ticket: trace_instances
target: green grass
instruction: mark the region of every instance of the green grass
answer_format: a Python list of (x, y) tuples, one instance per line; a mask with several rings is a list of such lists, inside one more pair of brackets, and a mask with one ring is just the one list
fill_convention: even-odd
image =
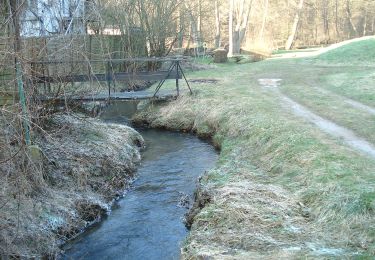
[(208, 57), (194, 57), (196, 58), (192, 58), (192, 62), (193, 61), (197, 63), (204, 64), (208, 64), (212, 63), (212, 58)]
[[(202, 136), (211, 135), (213, 140), (221, 147), (220, 161), (215, 169), (206, 174), (202, 181), (203, 188), (212, 194), (213, 200), (195, 219), (191, 234), (185, 246), (184, 257), (214, 256), (220, 259), (227, 254), (245, 258), (279, 257), (292, 258), (317, 257), (309, 245), (323, 251), (328, 248), (343, 251), (338, 255), (323, 255), (329, 257), (371, 256), (375, 254), (374, 234), (375, 220), (374, 216), (375, 194), (375, 160), (348, 147), (341, 141), (322, 132), (314, 126), (295, 116), (284, 106), (278, 92), (259, 86), (257, 79), (262, 78), (283, 78), (282, 92), (318, 114), (352, 130), (358, 135), (374, 143), (374, 117), (342, 102), (346, 98), (362, 101), (359, 97), (368, 93), (374, 95), (375, 88), (358, 89), (345, 81), (332, 83), (331, 78), (340, 73), (355, 74), (358, 81), (371, 82), (373, 71), (361, 65), (349, 66), (334, 65), (327, 67), (303, 59), (273, 60), (256, 63), (239, 65), (232, 63), (218, 64), (216, 69), (188, 73), (188, 78), (215, 78), (219, 80), (217, 84), (196, 84), (192, 86), (196, 93), (192, 96), (184, 96), (168, 104), (150, 106), (136, 116), (135, 120), (148, 122), (151, 127), (161, 127), (176, 130), (191, 130)], [(297, 247), (301, 250), (287, 251), (289, 247)], [(168, 83), (166, 87), (173, 88), (173, 83)], [(371, 98), (366, 104), (372, 105)], [(318, 87), (325, 91), (316, 91)]]
[(301, 49), (285, 50), (279, 50), (273, 51), (272, 55), (277, 55), (289, 53), (293, 53), (308, 52), (314, 52), (318, 50), (318, 48), (309, 48), (307, 49)]
[(354, 131), (357, 135), (362, 137), (375, 144), (375, 115), (360, 110), (345, 102), (345, 98), (333, 94), (329, 92), (321, 92), (319, 89), (309, 85), (286, 85), (282, 87), (283, 92), (292, 98), (315, 112), (323, 117)]
[(335, 64), (351, 64), (351, 65), (355, 64), (359, 65), (368, 64), (374, 64), (375, 56), (375, 38), (369, 39), (351, 43), (330, 51), (322, 54), (318, 56), (315, 60), (317, 61), (330, 63)]
[(375, 107), (375, 93), (374, 89), (375, 73), (373, 68), (360, 68), (356, 69), (343, 69), (342, 71), (333, 73), (328, 73), (327, 75), (323, 75), (321, 79), (323, 82), (322, 87), (338, 94), (358, 101), (370, 106)]

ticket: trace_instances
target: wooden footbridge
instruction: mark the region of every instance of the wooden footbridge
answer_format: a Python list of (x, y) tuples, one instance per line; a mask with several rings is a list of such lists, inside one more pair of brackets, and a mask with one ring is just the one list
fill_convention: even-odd
[[(101, 60), (79, 61), (44, 61), (30, 62), (31, 70), (31, 80), (35, 86), (44, 86), (44, 92), (39, 98), (44, 101), (53, 100), (59, 100), (63, 101), (67, 99), (67, 95), (62, 95), (61, 84), (67, 84), (71, 83), (68, 89), (69, 93), (68, 99), (75, 101), (99, 101), (122, 100), (163, 99), (177, 98), (181, 93), (180, 84), (180, 80), (185, 80), (189, 93), (193, 93), (180, 64), (188, 59), (184, 57), (168, 57), (164, 58), (135, 58), (121, 59)], [(115, 90), (124, 85), (128, 85), (134, 82), (148, 82), (157, 83), (155, 90), (127, 91), (121, 92)], [(99, 83), (104, 82), (108, 90), (95, 91), (82, 91), (73, 83)], [(175, 90), (161, 90), (166, 80), (175, 80)], [(93, 73), (93, 68), (98, 63), (103, 73)], [(68, 74), (62, 69), (68, 65), (75, 63), (71, 70)], [(81, 73), (74, 73), (74, 67), (79, 66)], [(59, 90), (51, 90), (51, 85), (60, 85), (60, 87), (52, 87)], [(82, 68), (86, 68), (84, 73), (82, 73)]]

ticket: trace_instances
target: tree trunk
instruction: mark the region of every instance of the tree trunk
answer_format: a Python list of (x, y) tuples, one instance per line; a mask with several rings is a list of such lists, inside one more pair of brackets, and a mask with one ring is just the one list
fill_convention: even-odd
[(324, 40), (326, 44), (330, 41), (329, 23), (329, 17), (328, 2), (329, 1), (325, 0), (323, 2), (323, 18), (324, 36)]
[(236, 26), (233, 33), (233, 54), (239, 54), (241, 50), (241, 45), (245, 37), (247, 29), (249, 17), (252, 5), (252, 0), (250, 2), (246, 10), (245, 7), (245, 0), (240, 1), (239, 11), (236, 20), (237, 21)]
[(202, 44), (202, 9), (201, 11), (202, 4), (201, 0), (198, 0), (198, 14), (197, 23), (197, 27), (196, 32), (197, 30), (197, 47), (200, 48)]
[(260, 42), (262, 42), (264, 37), (264, 33), (265, 29), (266, 21), (268, 15), (268, 11), (269, 1), (267, 0), (265, 0), (265, 4), (263, 16), (262, 23), (262, 25), (260, 33)]
[(234, 31), (233, 34), (233, 54), (239, 54), (241, 49), (240, 32), (241, 31)]
[(233, 28), (234, 4), (234, 0), (229, 0), (230, 4), (229, 13), (229, 48), (228, 55), (229, 57), (233, 56), (234, 46)]
[(20, 21), (19, 17), (20, 7), (19, 0), (9, 0), (10, 14), (11, 12), (13, 30), (12, 30), (14, 34), (14, 50), (16, 59), (17, 59), (21, 50), (21, 46), (20, 27)]
[[(13, 40), (14, 62), (14, 68), (16, 72), (18, 64), (22, 62), (21, 57), (21, 47), (20, 26), (20, 21), (19, 17), (20, 13), (20, 5), (19, 0), (8, 0), (7, 4), (8, 4), (9, 11), (11, 16), (11, 24), (10, 29), (9, 31), (11, 36), (13, 36)], [(17, 82), (16, 80), (14, 84), (15, 91), (17, 91), (18, 87)]]
[(179, 13), (179, 18), (178, 23), (179, 21), (178, 30), (178, 48), (182, 48), (183, 46), (184, 24), (184, 13), (183, 6), (180, 6)]
[(302, 10), (304, 2), (304, 0), (300, 0), (297, 11), (295, 15), (294, 21), (293, 23), (292, 30), (290, 34), (286, 43), (285, 48), (286, 50), (290, 50), (293, 44), (298, 27), (300, 18), (300, 13)]
[(366, 36), (367, 30), (367, 11), (366, 9), (365, 13), (363, 27), (363, 36)]
[(215, 43), (215, 47), (218, 48), (220, 47), (221, 43), (221, 28), (220, 17), (220, 13), (219, 9), (218, 0), (215, 0), (215, 22), (216, 26)]
[(199, 22), (200, 24), (200, 18), (198, 17), (197, 21), (196, 21), (194, 16), (192, 12), (190, 7), (186, 1), (185, 3), (185, 7), (188, 12), (188, 13), (190, 17), (191, 28), (191, 34), (189, 35), (193, 35), (193, 40), (196, 48), (199, 47), (199, 35), (198, 28), (200, 27)]
[(253, 0), (251, 0), (249, 3), (249, 5), (245, 12), (244, 12), (242, 24), (240, 28), (240, 45), (243, 41), (247, 30), (249, 20), (250, 12), (251, 12), (252, 4)]
[(246, 33), (247, 29), (246, 31), (246, 28), (241, 28), (239, 32), (239, 46), (240, 44), (239, 49), (240, 50), (241, 45), (244, 40)]
[(336, 35), (336, 39), (337, 37), (336, 41), (339, 41), (340, 35), (338, 23), (338, 0), (336, 0), (335, 3), (335, 23)]
[(354, 36), (358, 36), (358, 31), (352, 19), (351, 9), (350, 4), (350, 0), (347, 0), (346, 3), (346, 11), (347, 17), (350, 27), (351, 33), (350, 31), (350, 36), (353, 36), (354, 33)]
[(189, 32), (188, 36), (189, 35), (188, 40), (187, 47), (186, 45), (186, 50), (189, 50), (190, 48), (192, 37), (192, 26), (193, 26), (191, 21), (190, 20), (189, 27)]

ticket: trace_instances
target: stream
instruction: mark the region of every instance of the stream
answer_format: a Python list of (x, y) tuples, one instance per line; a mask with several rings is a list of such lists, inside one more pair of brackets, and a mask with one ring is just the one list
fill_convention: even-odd
[[(142, 154), (142, 161), (137, 172), (137, 178), (130, 189), (123, 198), (116, 203), (110, 214), (99, 223), (90, 228), (81, 235), (64, 246), (64, 259), (179, 259), (181, 246), (188, 233), (183, 223), (183, 218), (188, 209), (187, 201), (192, 202), (193, 194), (197, 186), (197, 178), (213, 167), (217, 161), (218, 155), (212, 146), (192, 135), (155, 130), (147, 130), (137, 129), (145, 139), (146, 149)], [(105, 121), (128, 124), (128, 119), (135, 110), (136, 104), (115, 103), (104, 112), (101, 117)]]

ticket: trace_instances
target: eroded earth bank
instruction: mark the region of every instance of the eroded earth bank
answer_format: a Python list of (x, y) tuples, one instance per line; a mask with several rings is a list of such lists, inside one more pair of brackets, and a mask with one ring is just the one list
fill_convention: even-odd
[[(19, 164), (4, 163), (0, 165), (0, 172), (6, 176), (6, 181), (1, 183), (1, 194), (2, 198), (0, 228), (0, 255), (6, 252), (8, 256), (23, 257), (39, 257), (44, 256), (55, 257), (62, 243), (78, 234), (86, 227), (99, 219), (111, 207), (113, 200), (121, 196), (133, 178), (136, 167), (141, 158), (140, 149), (143, 145), (143, 138), (139, 133), (127, 126), (107, 123), (79, 114), (56, 114), (43, 123), (43, 132), (35, 133), (33, 142), (35, 145), (29, 153), (32, 158), (18, 158)], [(23, 172), (22, 178), (16, 178), (13, 173), (17, 171)]]

